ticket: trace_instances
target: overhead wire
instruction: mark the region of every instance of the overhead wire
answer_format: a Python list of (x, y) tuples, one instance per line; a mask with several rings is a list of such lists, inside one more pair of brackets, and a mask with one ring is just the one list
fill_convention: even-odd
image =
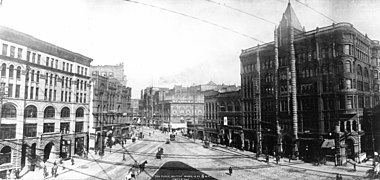
[(321, 15), (326, 18), (335, 23), (336, 23), (336, 21), (328, 16), (318, 11), (306, 4), (301, 2), (300, 0), (294, 0), (297, 2), (300, 4), (301, 4), (306, 7), (319, 14), (320, 15)]
[(225, 30), (239, 35), (253, 40), (257, 41), (261, 43), (265, 43), (265, 42), (258, 39), (247, 34), (243, 33), (240, 32), (233, 29), (229, 28), (225, 26), (220, 25), (210, 21), (196, 17), (191, 15), (176, 11), (161, 7), (158, 6), (145, 3), (132, 0), (125, 0), (123, 1), (134, 3), (145, 6), (147, 6), (164, 11), (172, 13), (179, 15), (195, 20), (211, 25)]

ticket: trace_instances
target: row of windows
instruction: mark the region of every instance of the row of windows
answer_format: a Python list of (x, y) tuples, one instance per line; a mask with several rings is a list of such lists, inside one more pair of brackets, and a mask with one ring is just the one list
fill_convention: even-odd
[[(15, 118), (17, 115), (17, 111), (15, 106), (11, 104), (7, 103), (2, 106), (2, 110), (1, 117), (4, 118)], [(37, 110), (36, 106), (32, 105), (30, 105), (26, 107), (24, 113), (24, 117), (29, 118), (37, 118)], [(44, 113), (44, 118), (54, 118), (55, 116), (55, 108), (51, 106), (49, 106), (45, 108)], [(66, 118), (70, 117), (70, 109), (67, 107), (65, 107), (61, 109), (61, 118)], [(79, 108), (76, 110), (75, 117), (79, 118), (84, 117), (84, 110), (83, 108)]]
[[(41, 65), (42, 58), (41, 54), (39, 54), (35, 52), (27, 51), (26, 58), (27, 61), (30, 62)], [(23, 48), (17, 48), (17, 57), (15, 57), (16, 55), (16, 47), (14, 46), (10, 46), (9, 51), (9, 55), (10, 57), (15, 58), (22, 59)], [(51, 57), (46, 57), (45, 62), (46, 67), (49, 67), (58, 69), (59, 63), (58, 59), (55, 59)], [(73, 72), (73, 64), (71, 64), (67, 62), (62, 62), (62, 70), (68, 72)], [(77, 74), (79, 74), (87, 76), (87, 72), (88, 68), (82, 67), (78, 65), (77, 68)], [(2, 55), (7, 56), (8, 56), (8, 44), (3, 43), (2, 50)]]
[[(16, 124), (3, 124), (0, 128), (0, 139), (12, 139), (16, 138)], [(37, 123), (26, 123), (24, 127), (24, 132), (25, 137), (36, 137), (37, 135)], [(55, 132), (55, 123), (44, 123), (43, 126), (43, 133), (48, 133)], [(70, 127), (70, 123), (61, 123), (60, 126), (60, 132), (64, 134), (68, 134), (69, 132)], [(83, 122), (75, 122), (75, 132), (83, 132)], [(0, 154), (1, 157), (1, 153), (4, 153), (2, 151)]]

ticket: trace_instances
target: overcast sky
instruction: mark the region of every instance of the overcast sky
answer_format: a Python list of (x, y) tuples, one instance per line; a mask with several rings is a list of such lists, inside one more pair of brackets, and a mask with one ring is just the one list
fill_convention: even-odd
[[(215, 0), (211, 2), (206, 0), (136, 0), (139, 4), (122, 0), (2, 0), (3, 4), (0, 8), (0, 24), (31, 35), (37, 38), (89, 57), (95, 60), (92, 65), (100, 65), (124, 63), (129, 86), (132, 87), (132, 98), (139, 98), (141, 89), (150, 86), (172, 88), (174, 84), (190, 85), (207, 83), (211, 80), (219, 84), (233, 84), (240, 85), (240, 67), (239, 56), (242, 49), (246, 49), (261, 43), (253, 39), (265, 42), (273, 41), (274, 23), (278, 24), (287, 6), (288, 0)], [(291, 0), (292, 6), (302, 25), (308, 31), (320, 27), (331, 25), (332, 21), (298, 2), (306, 4), (337, 22), (350, 22), (361, 32), (368, 35), (371, 39), (380, 39), (380, 1), (372, 0), (301, 0), (297, 1)], [(262, 18), (266, 21), (226, 7), (222, 4)]]

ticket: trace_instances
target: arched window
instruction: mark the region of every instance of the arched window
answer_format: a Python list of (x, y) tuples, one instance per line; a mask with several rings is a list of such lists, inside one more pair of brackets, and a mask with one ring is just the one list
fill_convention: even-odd
[(68, 107), (64, 107), (61, 111), (61, 116), (62, 118), (66, 117), (70, 117), (70, 109)]
[(24, 112), (24, 117), (29, 118), (36, 118), (37, 116), (37, 108), (35, 106), (31, 105), (27, 106)]
[(240, 103), (239, 102), (235, 102), (235, 111), (240, 111)]
[(17, 68), (16, 74), (16, 78), (19, 78), (17, 79), (21, 78), (21, 68), (19, 65)]
[(364, 77), (368, 78), (369, 75), (368, 70), (365, 66), (364, 71)]
[(11, 163), (11, 148), (10, 146), (6, 146), (2, 148), (0, 152), (0, 165), (8, 163)]
[(16, 109), (14, 105), (8, 104), (4, 104), (2, 107), (2, 113), (1, 117), (4, 118), (12, 118), (16, 117)]
[(230, 101), (227, 105), (227, 111), (233, 111), (233, 105)]
[(54, 118), (55, 116), (55, 109), (51, 106), (50, 106), (46, 108), (44, 112), (44, 118)]
[(14, 66), (12, 65), (10, 65), (9, 70), (9, 77), (12, 78), (13, 78), (14, 74)]
[(359, 64), (357, 67), (357, 73), (358, 75), (362, 75), (362, 68)]
[(339, 73), (343, 73), (344, 71), (344, 69), (343, 62), (338, 62), (338, 71)]
[(4, 62), (2, 65), (1, 72), (1, 76), (4, 77), (6, 76), (6, 65)]
[(76, 112), (76, 117), (84, 117), (84, 112), (83, 108), (78, 108)]
[(351, 62), (347, 60), (345, 63), (345, 72), (352, 72), (351, 69)]

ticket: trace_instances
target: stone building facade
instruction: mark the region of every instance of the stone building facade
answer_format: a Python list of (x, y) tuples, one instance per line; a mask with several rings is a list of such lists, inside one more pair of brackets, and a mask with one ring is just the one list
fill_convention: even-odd
[(303, 157), (326, 157), (339, 164), (343, 164), (348, 158), (357, 161), (362, 157), (362, 142), (363, 132), (361, 125), (364, 117), (363, 113), (365, 108), (372, 108), (379, 103), (379, 42), (371, 39), (357, 30), (350, 23), (339, 23), (309, 31), (305, 31), (301, 26), (289, 2), (289, 4), (278, 27), (275, 31), (275, 41), (255, 47), (243, 50), (240, 56), (241, 69), (243, 123), (244, 131), (250, 134), (248, 140), (255, 147), (251, 148), (260, 152), (264, 148), (270, 152), (276, 152)]
[(2, 52), (0, 56), (1, 71), (1, 97), (2, 109), (0, 125), (0, 177), (5, 178), (6, 171), (18, 169), (23, 170), (32, 169), (32, 166), (46, 161), (53, 162), (59, 158), (69, 158), (75, 154), (81, 155), (83, 151), (87, 149), (88, 139), (89, 100), (90, 83), (89, 70), (92, 59), (38, 39), (26, 34), (4, 27), (0, 27), (0, 44), (2, 48)]

